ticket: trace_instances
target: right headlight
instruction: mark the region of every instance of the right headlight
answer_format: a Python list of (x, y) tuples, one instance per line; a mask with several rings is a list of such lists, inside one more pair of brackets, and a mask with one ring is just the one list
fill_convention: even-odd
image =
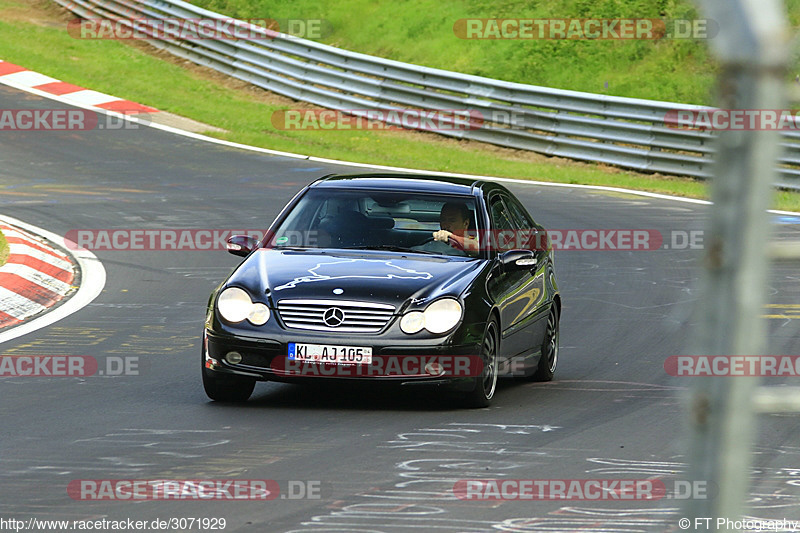
[(408, 334), (413, 334), (422, 330), (425, 326), (424, 317), (424, 313), (419, 311), (413, 311), (407, 313), (401, 318), (400, 325), (402, 331)]
[(253, 303), (246, 291), (238, 287), (229, 287), (219, 295), (217, 303), (217, 308), (222, 318), (231, 323), (238, 323), (247, 319), (253, 324), (259, 326), (265, 324), (268, 320), (270, 316), (269, 308), (263, 303)]
[(259, 326), (265, 324), (268, 320), (270, 316), (270, 312), (268, 307), (262, 303), (254, 303), (251, 308), (250, 312), (247, 318), (253, 324)]
[(451, 298), (444, 298), (436, 301), (431, 304), (423, 311), (412, 311), (405, 314), (400, 321), (400, 327), (402, 331), (408, 334), (413, 334), (425, 329), (431, 333), (436, 334), (441, 334), (447, 332), (457, 325), (462, 315), (462, 306), (458, 300)]

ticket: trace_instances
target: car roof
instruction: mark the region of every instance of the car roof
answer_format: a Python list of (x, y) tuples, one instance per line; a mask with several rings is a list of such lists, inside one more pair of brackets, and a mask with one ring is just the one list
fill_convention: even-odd
[(313, 183), (310, 187), (319, 188), (374, 189), (424, 192), (465, 195), (476, 195), (478, 190), (484, 191), (489, 187), (498, 185), (486, 181), (469, 178), (407, 174), (383, 174), (370, 173), (366, 174), (333, 174), (325, 176)]

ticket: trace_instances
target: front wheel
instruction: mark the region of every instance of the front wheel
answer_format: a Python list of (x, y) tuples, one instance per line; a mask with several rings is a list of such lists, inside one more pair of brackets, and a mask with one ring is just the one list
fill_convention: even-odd
[(207, 372), (203, 369), (203, 386), (208, 397), (214, 401), (239, 403), (247, 401), (253, 392), (255, 385), (255, 380), (236, 377), (215, 377), (209, 376)]
[(491, 318), (487, 324), (482, 344), (481, 357), (482, 365), (481, 374), (475, 378), (475, 382), (473, 390), (466, 395), (465, 403), (466, 407), (480, 408), (489, 406), (496, 390), (498, 363), (497, 357), (499, 337), (499, 328), (495, 319)]
[(215, 401), (224, 402), (239, 403), (247, 401), (253, 392), (255, 385), (255, 380), (236, 376), (226, 376), (228, 375), (217, 376), (211, 375), (204, 367), (205, 359), (204, 354), (201, 360), (203, 364), (201, 369), (203, 386), (206, 393), (209, 398)]
[(533, 374), (532, 379), (536, 381), (552, 381), (558, 360), (559, 342), (559, 316), (554, 304), (550, 311), (547, 322), (545, 334), (542, 344), (541, 351), (541, 355), (536, 372)]

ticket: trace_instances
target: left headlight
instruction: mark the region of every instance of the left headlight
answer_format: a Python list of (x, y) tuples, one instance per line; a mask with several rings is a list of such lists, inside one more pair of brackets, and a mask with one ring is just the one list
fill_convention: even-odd
[(400, 321), (401, 330), (408, 334), (413, 334), (425, 329), (431, 333), (436, 334), (441, 334), (446, 332), (453, 328), (460, 321), (462, 314), (462, 306), (458, 300), (451, 298), (444, 298), (436, 301), (431, 304), (423, 311), (412, 311), (405, 314)]
[(259, 326), (265, 324), (271, 315), (269, 309), (265, 304), (252, 302), (247, 292), (240, 288), (236, 287), (230, 287), (222, 291), (218, 298), (217, 307), (221, 316), (227, 321), (233, 323), (239, 323), (246, 319), (255, 325)]

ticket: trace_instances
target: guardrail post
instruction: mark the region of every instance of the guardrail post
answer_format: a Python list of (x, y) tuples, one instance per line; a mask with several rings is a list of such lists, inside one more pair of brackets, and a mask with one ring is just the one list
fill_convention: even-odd
[[(706, 237), (705, 266), (693, 353), (700, 355), (763, 355), (766, 348), (766, 325), (760, 317), (765, 302), (768, 270), (767, 249), (770, 226), (767, 210), (771, 202), (772, 185), (776, 180), (775, 164), (779, 156), (779, 131), (722, 131), (718, 139), (713, 178), (710, 229)], [(710, 377), (693, 379), (690, 406), (691, 437), (689, 455), (689, 475), (696, 481), (707, 482), (716, 494), (707, 499), (688, 499), (686, 517), (695, 525), (695, 518), (741, 518), (750, 474), (751, 443), (754, 438), (756, 378)], [(708, 43), (722, 62), (719, 87), (722, 109), (780, 109), (784, 107), (784, 74), (788, 58), (788, 32), (781, 0), (700, 0), (707, 17), (719, 23), (720, 33)]]

